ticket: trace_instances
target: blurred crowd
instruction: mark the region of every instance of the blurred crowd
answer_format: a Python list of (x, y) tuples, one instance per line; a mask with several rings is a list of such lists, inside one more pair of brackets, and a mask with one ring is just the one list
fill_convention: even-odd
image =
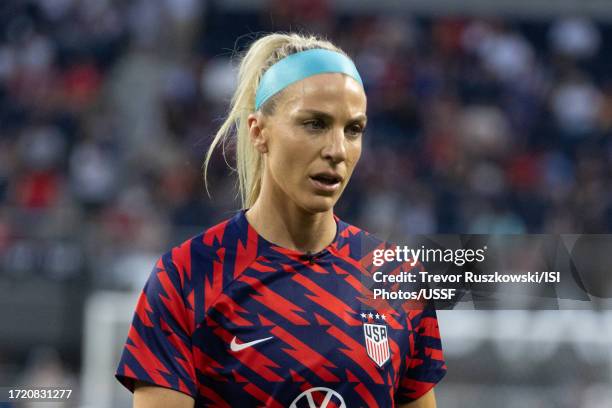
[(200, 168), (204, 153), (225, 112), (235, 83), (235, 51), (242, 51), (259, 32), (290, 29), (319, 33), (333, 40), (354, 57), (367, 89), (369, 123), (364, 138), (364, 153), (351, 182), (335, 211), (344, 219), (387, 238), (424, 233), (602, 233), (612, 230), (612, 199), (609, 173), (612, 168), (612, 83), (607, 77), (612, 67), (611, 28), (583, 17), (569, 17), (553, 21), (511, 22), (495, 19), (435, 18), (406, 15), (339, 15), (327, 1), (271, 0), (267, 9), (225, 10), (222, 2), (189, 0), (131, 1), (95, 0), (32, 0), (0, 2), (0, 257), (3, 272), (18, 274), (44, 269), (52, 278), (65, 279), (88, 270), (94, 287), (141, 287), (144, 277), (131, 272), (144, 266), (145, 275), (160, 252), (226, 217), (239, 207), (233, 178), (220, 151), (210, 167), (210, 198), (206, 195)]

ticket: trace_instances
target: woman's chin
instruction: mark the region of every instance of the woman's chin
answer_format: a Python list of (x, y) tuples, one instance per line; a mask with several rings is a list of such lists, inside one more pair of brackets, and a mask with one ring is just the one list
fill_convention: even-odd
[(336, 197), (314, 196), (315, 197), (310, 197), (302, 203), (301, 207), (307, 211), (311, 213), (317, 213), (328, 212), (333, 208), (337, 201)]

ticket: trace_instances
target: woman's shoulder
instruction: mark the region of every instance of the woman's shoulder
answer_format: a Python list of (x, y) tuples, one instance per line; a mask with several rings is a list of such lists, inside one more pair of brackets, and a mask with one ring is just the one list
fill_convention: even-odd
[(396, 247), (393, 243), (380, 237), (380, 235), (367, 229), (348, 223), (338, 219), (338, 238), (335, 244), (336, 253), (353, 259), (359, 261), (362, 265), (367, 265), (371, 266), (372, 260), (378, 256), (380, 252)]
[(179, 272), (183, 271), (189, 275), (195, 264), (211, 264), (217, 261), (222, 261), (228, 250), (234, 249), (238, 242), (244, 239), (249, 239), (242, 221), (241, 213), (237, 213), (202, 230), (199, 234), (189, 237), (179, 244), (172, 247), (161, 256), (163, 264), (171, 263)]
[(337, 245), (339, 249), (348, 246), (351, 248), (351, 252), (356, 253), (363, 257), (369, 255), (371, 256), (374, 251), (382, 249), (387, 249), (393, 247), (393, 243), (382, 238), (379, 233), (368, 231), (370, 230), (346, 222), (337, 218), (339, 227), (339, 233)]

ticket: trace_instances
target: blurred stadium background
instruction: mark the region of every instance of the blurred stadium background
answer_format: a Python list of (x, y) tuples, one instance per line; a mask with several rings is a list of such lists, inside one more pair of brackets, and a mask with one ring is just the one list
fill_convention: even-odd
[[(336, 212), (344, 219), (387, 238), (430, 233), (608, 233), (612, 228), (612, 2), (595, 0), (333, 1), (322, 0), (218, 1), (170, 0), (2, 0), (0, 12), (0, 385), (62, 385), (73, 388), (79, 407), (130, 407), (130, 396), (112, 377), (137, 295), (158, 256), (173, 245), (228, 216), (238, 206), (229, 173), (219, 153), (211, 167), (211, 200), (205, 195), (200, 168), (204, 152), (225, 111), (234, 85), (231, 50), (242, 49), (259, 31), (298, 30), (326, 35), (353, 55), (367, 86), (369, 123), (361, 163)], [(535, 312), (517, 311), (441, 311), (439, 320), (450, 372), (437, 389), (439, 407), (612, 407), (612, 314), (591, 309)]]

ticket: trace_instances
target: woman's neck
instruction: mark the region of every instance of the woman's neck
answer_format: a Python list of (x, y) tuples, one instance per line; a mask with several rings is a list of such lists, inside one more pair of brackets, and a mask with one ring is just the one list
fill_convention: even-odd
[(298, 251), (315, 253), (322, 250), (332, 243), (336, 234), (337, 225), (333, 217), (333, 209), (320, 213), (310, 213), (296, 206), (292, 202), (284, 203), (279, 200), (267, 200), (261, 195), (246, 213), (247, 221), (264, 239), (282, 247)]

